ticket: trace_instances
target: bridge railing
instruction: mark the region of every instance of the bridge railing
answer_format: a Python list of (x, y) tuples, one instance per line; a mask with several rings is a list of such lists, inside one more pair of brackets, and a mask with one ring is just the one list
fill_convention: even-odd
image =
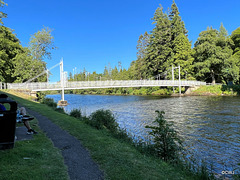
[[(64, 84), (64, 88), (67, 89), (79, 89), (96, 88), (125, 87), (138, 87), (157, 86), (187, 86), (202, 85), (206, 85), (206, 83), (205, 82), (195, 81), (180, 81), (180, 85), (178, 80), (174, 81), (170, 80), (110, 80), (106, 81), (79, 81), (67, 82)], [(39, 83), (8, 83), (7, 86), (8, 89), (18, 89), (37, 90), (41, 91), (40, 90), (44, 91), (49, 90), (59, 90), (62, 88), (60, 82), (55, 83), (51, 83), (41, 82)]]

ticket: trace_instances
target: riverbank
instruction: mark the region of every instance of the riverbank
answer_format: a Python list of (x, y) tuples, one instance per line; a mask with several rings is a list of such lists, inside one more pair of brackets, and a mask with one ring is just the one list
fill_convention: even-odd
[(105, 130), (97, 130), (77, 119), (61, 113), (55, 111), (51, 108), (45, 105), (30, 101), (16, 96), (12, 96), (15, 100), (30, 109), (36, 111), (41, 114), (49, 118), (53, 122), (58, 125), (63, 129), (67, 131), (81, 141), (85, 147), (89, 150), (92, 157), (100, 166), (100, 167), (105, 173), (105, 177), (109, 179), (176, 179), (176, 177), (179, 179), (200, 179), (200, 177), (191, 173), (188, 171), (171, 165), (163, 161), (152, 156), (147, 156), (139, 151), (132, 145), (126, 142), (118, 140), (111, 135), (111, 133)]
[(193, 91), (189, 94), (187, 95), (198, 96), (236, 96), (240, 95), (240, 85), (234, 85), (230, 86), (226, 85), (208, 85), (206, 86), (201, 86), (195, 90)]
[[(39, 133), (36, 135), (25, 135), (29, 137), (21, 139), (18, 133), (17, 135), (17, 139), (15, 143), (15, 147), (13, 149), (5, 150), (0, 150), (0, 179), (3, 180), (8, 179), (6, 180), (27, 179), (49, 179), (68, 180), (69, 178), (67, 171), (67, 168), (64, 163), (60, 150), (54, 147), (52, 141), (48, 139), (44, 133), (40, 130), (38, 123), (38, 119), (35, 118), (34, 120), (30, 122), (31, 126)], [(27, 130), (22, 124), (17, 124), (18, 131), (25, 131), (20, 133), (26, 134)], [(14, 95), (10, 97), (15, 97)]]
[[(91, 89), (67, 90), (66, 89), (65, 94), (72, 94), (93, 95), (127, 95), (158, 96), (179, 96), (179, 89), (175, 87), (175, 91), (173, 94), (173, 88), (171, 87), (164, 88), (162, 87), (141, 87), (139, 88), (118, 88), (96, 89)], [(185, 94), (185, 90), (184, 86), (181, 90), (183, 94), (181, 95), (186, 96), (236, 96), (240, 95), (240, 85), (230, 85), (232, 86), (224, 85), (208, 85), (206, 86), (200, 86), (195, 89), (197, 90), (194, 90), (187, 94)], [(44, 93), (40, 93), (39, 96), (44, 98), (44, 94), (59, 94), (62, 92), (60, 91), (47, 91)]]

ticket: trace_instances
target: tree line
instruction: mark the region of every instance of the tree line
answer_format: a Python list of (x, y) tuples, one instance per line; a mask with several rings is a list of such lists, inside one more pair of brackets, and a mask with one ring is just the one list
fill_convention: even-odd
[[(221, 23), (219, 30), (209, 27), (200, 33), (198, 38), (193, 47), (188, 38), (188, 32), (182, 19), (175, 1), (174, 0), (168, 12), (164, 12), (161, 5), (156, 10), (152, 19), (154, 26), (152, 31), (143, 33), (139, 38), (137, 44), (137, 59), (133, 61), (128, 69), (122, 68), (121, 62), (118, 62), (118, 67), (105, 66), (103, 73), (98, 73), (94, 72), (90, 73), (85, 69), (81, 72), (73, 74), (69, 73), (69, 80), (72, 81), (76, 80), (81, 81), (92, 80), (128, 80), (151, 79), (172, 79), (172, 67), (180, 66), (181, 70), (181, 79), (192, 80), (197, 80), (214, 83), (227, 83), (231, 82), (235, 84), (239, 84), (240, 78), (240, 27), (235, 30), (229, 36), (227, 31)], [(3, 24), (2, 19), (7, 17), (6, 13), (0, 11), (0, 82), (25, 82), (46, 70), (46, 62), (43, 60), (51, 58), (51, 50), (56, 49), (53, 36), (51, 35), (52, 29), (45, 27), (31, 36), (28, 47), (23, 47), (13, 30)], [(47, 76), (46, 73), (33, 81), (47, 81)], [(0, 0), (0, 9), (7, 4), (2, 0)], [(178, 78), (178, 74), (175, 70), (174, 78)]]
[[(25, 82), (46, 70), (46, 62), (44, 62), (44, 58), (51, 58), (51, 50), (56, 48), (53, 41), (53, 37), (51, 34), (52, 30), (48, 27), (44, 27), (39, 31), (30, 36), (30, 40), (27, 47), (23, 47), (20, 42), (20, 41), (16, 36), (11, 28), (4, 26), (2, 19), (7, 17), (7, 14), (3, 12), (0, 12), (0, 24), (1, 22), (0, 29), (0, 82), (10, 83), (15, 82)], [(39, 77), (34, 80), (36, 82), (47, 81), (47, 76), (46, 74)], [(0, 6), (1, 8), (7, 5), (3, 0), (0, 0)]]
[[(94, 80), (102, 78), (103, 79), (123, 80), (132, 79), (172, 79), (172, 67), (180, 66), (181, 70), (181, 79), (203, 81), (213, 83), (231, 83), (239, 84), (240, 78), (240, 27), (238, 28), (229, 35), (225, 27), (221, 24), (219, 30), (209, 27), (204, 31), (201, 32), (193, 48), (187, 34), (188, 32), (182, 19), (175, 1), (174, 0), (168, 13), (163, 11), (163, 7), (161, 5), (156, 10), (153, 18), (152, 19), (155, 26), (151, 32), (146, 32), (140, 36), (137, 45), (137, 60), (133, 60), (128, 70), (116, 67), (112, 68), (109, 66), (105, 68), (103, 73), (99, 74), (95, 72), (89, 74), (85, 69), (83, 71), (74, 75), (70, 72), (70, 80)], [(174, 75), (178, 79), (178, 72), (176, 71)]]

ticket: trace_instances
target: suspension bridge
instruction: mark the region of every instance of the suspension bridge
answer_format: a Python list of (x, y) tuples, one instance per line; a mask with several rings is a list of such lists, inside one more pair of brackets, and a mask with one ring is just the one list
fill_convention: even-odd
[[(179, 92), (181, 95), (181, 87), (185, 86), (186, 87), (205, 85), (207, 84), (205, 82), (181, 80), (179, 76), (179, 80), (174, 80), (174, 68), (173, 66), (172, 69), (173, 79), (171, 80), (122, 80), (90, 81), (73, 81), (69, 82), (67, 76), (67, 72), (64, 72), (63, 67), (63, 60), (62, 60), (57, 64), (49, 69), (46, 70), (40, 74), (29, 80), (24, 83), (3, 83), (5, 84), (0, 83), (0, 89), (25, 90), (31, 91), (34, 92), (46, 91), (57, 90), (61, 90), (62, 92), (62, 100), (63, 104), (67, 102), (64, 99), (64, 90), (81, 89), (87, 89), (106, 88), (110, 88), (133, 87), (151, 87), (156, 86), (169, 87), (167, 86), (175, 87), (179, 87), (180, 92)], [(31, 82), (40, 76), (44, 74), (49, 72), (52, 69), (58, 66), (59, 64), (60, 68), (60, 81), (58, 82)], [(180, 75), (180, 65), (179, 67), (175, 67), (179, 69), (179, 75)]]

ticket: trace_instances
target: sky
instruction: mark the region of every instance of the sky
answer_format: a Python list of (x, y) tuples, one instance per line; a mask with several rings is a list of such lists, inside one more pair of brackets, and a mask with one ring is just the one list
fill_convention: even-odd
[[(76, 0), (43, 0), (39, 1), (33, 0), (4, 0), (8, 5), (0, 10), (8, 14), (7, 18), (3, 20), (4, 25), (12, 29), (23, 46), (26, 47), (32, 35), (43, 28), (43, 26), (53, 29), (54, 42), (58, 49), (52, 51), (52, 59), (45, 59), (48, 69), (60, 62), (63, 57), (64, 65), (64, 71), (78, 73), (84, 69), (89, 72), (93, 72), (102, 73), (105, 66), (111, 65), (111, 67), (118, 66), (118, 61), (122, 62), (122, 67), (128, 69), (132, 61), (136, 59), (136, 47), (139, 36), (145, 32), (150, 32), (154, 27), (151, 20), (155, 11), (161, 4), (166, 12), (171, 6), (173, 0)], [(194, 44), (198, 37), (200, 32), (205, 30), (210, 26), (218, 30), (222, 22), (229, 34), (240, 26), (240, 16), (239, 12), (240, 0), (175, 0), (182, 18), (188, 31), (188, 39)], [(59, 67), (55, 67), (51, 72), (50, 82), (57, 82), (60, 78), (59, 71)]]

